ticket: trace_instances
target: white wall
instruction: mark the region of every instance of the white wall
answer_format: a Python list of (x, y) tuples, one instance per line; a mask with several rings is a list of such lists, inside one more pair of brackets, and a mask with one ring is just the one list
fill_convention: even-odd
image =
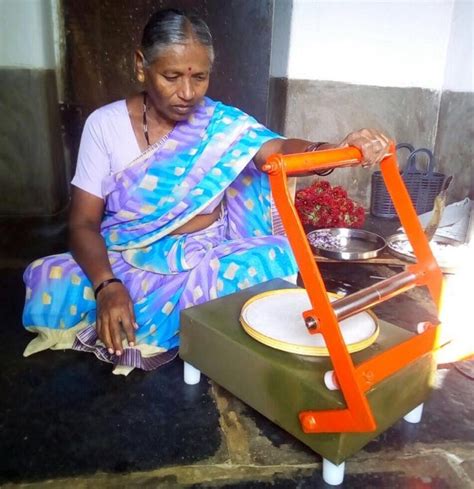
[(474, 22), (474, 4), (473, 0), (456, 0), (453, 11), (450, 36), (447, 53), (447, 59), (445, 72), (443, 89), (448, 90), (455, 91), (474, 92), (473, 75), (474, 52), (473, 54), (474, 34), (473, 30)]
[[(460, 13), (453, 21), (453, 11), (464, 10), (470, 7), (456, 4), (472, 4), (472, 0), (381, 0), (349, 1), (293, 0), (293, 9), (291, 21), (291, 32), (288, 62), (282, 57), (272, 59), (272, 76), (296, 79), (325, 80), (377, 86), (416, 87), (441, 89), (444, 82), (448, 44), (456, 51), (468, 43), (469, 21)], [(452, 22), (455, 30), (463, 25), (463, 35), (453, 34)], [(449, 79), (458, 78), (454, 68), (449, 73)]]
[(35, 68), (55, 68), (55, 60), (54, 35), (52, 11), (52, 6), (50, 0), (0, 0), (0, 66)]

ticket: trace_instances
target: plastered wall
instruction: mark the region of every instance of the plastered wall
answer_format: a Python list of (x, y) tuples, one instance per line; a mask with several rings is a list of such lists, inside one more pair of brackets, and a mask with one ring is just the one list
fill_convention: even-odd
[[(467, 196), (474, 197), (473, 178), (474, 103), (472, 78), (473, 2), (457, 0), (435, 1), (357, 1), (275, 0), (275, 16), (274, 47), (283, 44), (285, 37), (289, 40), (286, 52), (279, 50), (272, 54), (271, 71), (272, 75), (271, 120), (274, 127), (288, 136), (296, 136), (318, 141), (338, 141), (349, 131), (363, 127), (374, 127), (387, 133), (398, 142), (409, 142), (418, 147), (427, 147), (435, 152), (437, 170), (455, 176), (449, 195), (451, 202)], [(338, 170), (330, 178), (333, 182), (346, 186), (354, 197), (368, 206), (370, 198), (370, 173), (362, 169)]]
[(53, 0), (1, 0), (0, 5), (0, 185), (3, 193), (0, 202), (0, 216), (47, 216), (57, 213), (67, 203), (67, 188), (65, 162), (62, 141), (56, 79), (56, 66), (55, 33), (53, 25), (54, 11), (58, 3)]

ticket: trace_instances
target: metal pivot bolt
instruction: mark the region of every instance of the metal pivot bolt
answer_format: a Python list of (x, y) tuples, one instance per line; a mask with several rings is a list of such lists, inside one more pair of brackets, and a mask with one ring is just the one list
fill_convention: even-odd
[(318, 328), (318, 320), (315, 318), (311, 316), (309, 316), (304, 319), (305, 321), (306, 326), (308, 330), (314, 330)]
[(363, 372), (362, 376), (365, 382), (365, 383), (370, 385), (374, 383), (374, 377), (375, 379), (374, 372), (370, 370), (368, 370)]
[(315, 417), (312, 415), (305, 415), (303, 421), (303, 426), (304, 430), (309, 432), (313, 431), (316, 427), (317, 423)]

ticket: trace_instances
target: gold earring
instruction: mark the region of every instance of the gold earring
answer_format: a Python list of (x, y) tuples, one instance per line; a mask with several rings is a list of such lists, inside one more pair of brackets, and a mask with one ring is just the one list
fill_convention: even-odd
[(141, 83), (143, 83), (145, 80), (144, 74), (143, 73), (139, 73), (137, 76), (137, 80)]

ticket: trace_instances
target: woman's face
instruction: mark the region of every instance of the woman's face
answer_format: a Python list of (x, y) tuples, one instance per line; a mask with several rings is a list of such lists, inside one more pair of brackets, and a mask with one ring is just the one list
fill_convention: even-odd
[(166, 48), (154, 62), (144, 69), (138, 56), (137, 61), (137, 71), (143, 70), (146, 91), (158, 114), (172, 123), (187, 119), (207, 92), (211, 66), (207, 48), (198, 42), (191, 41), (185, 44), (175, 44)]

